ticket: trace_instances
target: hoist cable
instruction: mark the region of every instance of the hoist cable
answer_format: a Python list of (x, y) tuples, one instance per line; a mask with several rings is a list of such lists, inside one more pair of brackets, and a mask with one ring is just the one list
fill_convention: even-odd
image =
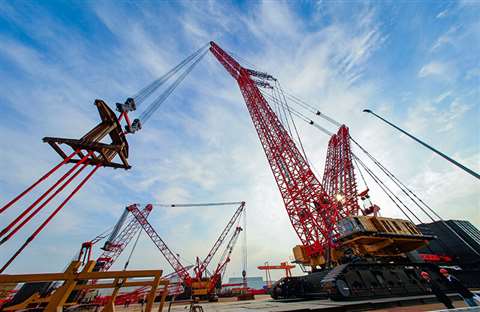
[(225, 50), (226, 52), (236, 59), (240, 60), (241, 62), (246, 64), (247, 65), (252, 69), (253, 69), (257, 70), (258, 66), (257, 66), (252, 63), (251, 63), (244, 58), (240, 57), (239, 55), (228, 50)]
[[(271, 101), (272, 104), (273, 102), (273, 109), (275, 114), (282, 124), (283, 124), (283, 122), (280, 117), (279, 104), (278, 105), (277, 101)], [(273, 88), (269, 90), (271, 90), (272, 94), (266, 94), (261, 90), (260, 90), (264, 97), (267, 96), (270, 98), (273, 98), (273, 92), (274, 92)]]
[(209, 50), (205, 50), (204, 52), (200, 54), (194, 62), (175, 80), (167, 89), (163, 91), (161, 95), (154, 100), (143, 113), (142, 113), (139, 118), (144, 125), (151, 116), (168, 97), (193, 69), (198, 62), (202, 59)]
[[(196, 207), (215, 206), (220, 206), (235, 205), (239, 205), (243, 203), (244, 202), (213, 202), (209, 203), (190, 203), (174, 204), (154, 203), (149, 203), (153, 206), (162, 207)], [(141, 205), (143, 204), (138, 204)]]
[(412, 197), (410, 193), (404, 189), (408, 189), (403, 183), (399, 182), (399, 180), (384, 166), (372, 155), (367, 151), (357, 142), (351, 137), (350, 136), (350, 140), (365, 153), (380, 170), (392, 180), (407, 197), (423, 212), (433, 221), (435, 221), (435, 220), (417, 201)]
[(125, 263), (124, 267), (124, 271), (126, 270), (129, 264), (133, 254), (136, 248), (138, 242), (141, 235), (142, 231), (139, 231), (139, 232), (133, 246), (129, 255), (126, 262)]
[(286, 92), (287, 96), (289, 97), (295, 102), (299, 105), (305, 107), (303, 108), (307, 109), (314, 114), (321, 117), (322, 118), (340, 128), (341, 124), (342, 123), (340, 123), (334, 119), (323, 113), (318, 109), (312, 105), (307, 103), (307, 102), (292, 94)]
[(153, 93), (171, 77), (175, 74), (193, 59), (197, 56), (204, 50), (208, 47), (208, 43), (193, 53), (165, 74), (148, 85), (142, 89), (136, 94), (133, 97), (137, 106), (137, 107), (147, 98)]
[(354, 162), (359, 172), (366, 189), (368, 190), (369, 189), (365, 178), (363, 174), (361, 168), (360, 170), (360, 166), (358, 166), (356, 158), (353, 157)]
[[(328, 130), (317, 124), (302, 113), (292, 107), (290, 107), (290, 109), (294, 115), (298, 116), (297, 117), (310, 125), (314, 126), (316, 128), (321, 131), (325, 134), (329, 136), (333, 135), (333, 133)], [(275, 98), (270, 95), (269, 94), (262, 91), (261, 91), (263, 95), (267, 96), (269, 99), (275, 102), (280, 105)]]
[(413, 221), (410, 217), (400, 206), (397, 202), (402, 203), (403, 206), (421, 223), (420, 219), (392, 192), (381, 180), (381, 179), (372, 172), (358, 157), (353, 154), (352, 153), (352, 157), (357, 159), (358, 163), (360, 163), (365, 170), (371, 177), (390, 199), (408, 219), (410, 222), (415, 223)]
[(111, 226), (104, 231), (96, 236), (94, 239), (90, 240), (90, 242), (92, 242), (94, 244), (108, 236), (111, 232), (114, 226)]
[(291, 109), (286, 100), (284, 92), (279, 82), (277, 82), (277, 85), (279, 90), (286, 105), (287, 110), (290, 116), (291, 121), (295, 132), (302, 152), (306, 162), (309, 163), (307, 156), (304, 149), (303, 144), (301, 139), (296, 125), (292, 115)]
[(247, 220), (246, 209), (244, 209), (243, 214), (243, 234), (242, 232), (243, 237), (242, 256), (243, 256), (242, 270), (246, 272), (248, 268), (247, 266), (248, 264), (248, 258), (247, 239)]
[[(281, 117), (284, 122), (283, 121), (284, 126), (288, 132), (289, 136), (293, 138), (291, 131), (290, 126), (288, 119), (288, 117), (285, 110), (285, 104), (283, 103), (279, 94), (278, 88), (274, 87), (273, 90), (274, 96), (276, 100), (279, 105), (279, 109)], [(283, 116), (282, 114), (283, 112)]]

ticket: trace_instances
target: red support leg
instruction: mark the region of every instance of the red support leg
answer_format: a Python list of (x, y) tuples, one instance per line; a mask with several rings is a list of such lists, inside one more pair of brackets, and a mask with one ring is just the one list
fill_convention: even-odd
[[(90, 152), (85, 156), (68, 171), (52, 186), (43, 194), (32, 204), (26, 209), (6, 227), (0, 232), (0, 237), (6, 233), (17, 223), (38, 204), (42, 200), (54, 189), (66, 178), (71, 175), (76, 168), (83, 163), (90, 157), (93, 152)], [(68, 183), (65, 184), (58, 190), (45, 202), (33, 213), (24, 221), (20, 227), (27, 222), (53, 198), (57, 194), (69, 183), (71, 182), (72, 178), (70, 178)], [(7, 237), (0, 242), (0, 245), (5, 241), (9, 239)], [(79, 171), (77, 171), (74, 176), (78, 175)], [(9, 237), (13, 234), (11, 233)], [(17, 229), (15, 232), (18, 230), (18, 226)]]
[(34, 188), (39, 184), (46, 179), (57, 170), (62, 166), (65, 164), (72, 158), (81, 150), (78, 149), (75, 151), (48, 172), (33, 184), (17, 196), (4, 206), (4, 207), (0, 208), (0, 213), (4, 212), (7, 209), (20, 199)]
[(18, 225), (5, 236), (0, 242), (0, 246), (1, 245), (7, 241), (17, 232), (27, 223), (39, 212), (57, 195), (67, 186), (86, 168), (87, 164), (84, 164), (81, 168), (74, 173), (65, 183), (61, 185), (59, 189), (58, 189), (44, 202), (37, 208), (26, 218)]
[(100, 167), (100, 165), (96, 165), (92, 171), (78, 184), (75, 188), (64, 200), (50, 215), (37, 229), (14, 254), (0, 270), (0, 275), (13, 261), (29, 244), (44, 228), (53, 218), (65, 205), (84, 185), (91, 177)]

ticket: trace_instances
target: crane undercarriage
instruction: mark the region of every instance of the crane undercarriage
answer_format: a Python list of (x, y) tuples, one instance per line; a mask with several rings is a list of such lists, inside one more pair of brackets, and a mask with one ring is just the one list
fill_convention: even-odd
[(343, 219), (336, 225), (339, 231), (339, 237), (336, 241), (336, 247), (331, 249), (329, 262), (322, 256), (311, 257), (306, 255), (304, 246), (295, 246), (294, 251), (296, 262), (312, 268), (311, 272), (304, 276), (285, 278), (274, 284), (271, 290), (271, 295), (274, 299), (293, 298), (326, 297), (336, 300), (352, 300), (365, 298), (384, 297), (427, 294), (427, 290), (420, 280), (420, 271), (427, 271), (435, 278), (439, 278), (437, 266), (427, 263), (417, 262), (411, 252), (425, 244), (435, 237), (422, 234), (412, 222), (399, 219), (364, 216), (356, 216)]
[(335, 300), (356, 300), (389, 297), (423, 295), (428, 294), (427, 290), (420, 280), (419, 274), (422, 270), (429, 272), (433, 279), (437, 279), (441, 278), (435, 265), (427, 263), (415, 263), (406, 261), (405, 263), (395, 263), (359, 261), (360, 262), (342, 264), (337, 266), (332, 269), (326, 269), (310, 273), (304, 276), (297, 276), (284, 278), (273, 285), (270, 293), (273, 299), (306, 298), (329, 298)]

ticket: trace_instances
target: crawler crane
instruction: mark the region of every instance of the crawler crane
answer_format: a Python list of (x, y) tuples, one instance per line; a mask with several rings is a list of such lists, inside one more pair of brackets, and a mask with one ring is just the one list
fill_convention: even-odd
[[(238, 202), (239, 206), (216, 241), (208, 254), (202, 262), (197, 256), (197, 263), (194, 269), (194, 275), (191, 276), (188, 269), (181, 262), (179, 256), (172, 251), (141, 212), (136, 204), (131, 205), (126, 208), (126, 211), (130, 212), (137, 220), (145, 232), (156, 246), (176, 273), (183, 284), (185, 291), (185, 296), (193, 296), (214, 301), (217, 299), (216, 292), (221, 286), (221, 280), (228, 264), (236, 242), (243, 229), (238, 224), (240, 220), (240, 216), (245, 212), (245, 202)], [(237, 224), (214, 271), (210, 276), (206, 276), (207, 268), (236, 223)], [(223, 203), (231, 205), (233, 203)], [(209, 204), (213, 206), (219, 204)]]
[[(348, 127), (338, 124), (340, 130), (330, 138), (323, 181), (316, 177), (309, 164), (300, 141), (300, 150), (293, 140), (293, 134), (298, 132), (295, 124), (288, 123), (288, 116), (297, 113), (286, 104), (286, 96), (276, 78), (266, 73), (244, 67), (215, 43), (210, 42), (210, 51), (237, 82), (281, 194), (287, 213), (301, 243), (293, 249), (296, 263), (310, 268), (307, 275), (284, 278), (272, 286), (272, 298), (313, 297), (329, 296), (334, 299), (352, 299), (406, 295), (417, 295), (427, 293), (419, 278), (419, 270), (427, 270), (437, 278), (439, 272), (424, 263), (412, 261), (410, 253), (421, 246), (425, 246), (432, 236), (423, 235), (411, 220), (378, 217), (379, 206), (371, 204), (361, 210), (358, 203), (359, 197), (369, 200), (368, 189), (358, 194), (353, 163), (360, 160), (351, 152), (350, 145), (351, 139)], [(278, 112), (266, 101), (267, 96)], [(313, 121), (306, 119), (312, 126)], [(322, 114), (317, 110), (316, 115)]]

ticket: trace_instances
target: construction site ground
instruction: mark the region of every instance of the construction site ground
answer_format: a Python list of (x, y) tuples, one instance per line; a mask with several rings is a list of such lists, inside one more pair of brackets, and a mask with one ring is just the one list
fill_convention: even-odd
[[(238, 301), (234, 298), (221, 298), (218, 303), (200, 302), (199, 304), (205, 312), (217, 312), (221, 311), (230, 312), (262, 311), (283, 312), (287, 312), (300, 311), (304, 312), (313, 311), (332, 312), (355, 311), (380, 311), (385, 312), (438, 311), (446, 308), (443, 305), (437, 302), (434, 296), (421, 296), (394, 298), (381, 299), (358, 301), (340, 302), (328, 300), (309, 300), (273, 301), (269, 295), (259, 295), (255, 300), (247, 301)], [(170, 310), (168, 302), (163, 311), (177, 312), (184, 311), (189, 311), (190, 304), (186, 302), (178, 302), (171, 305)], [(118, 305), (116, 311), (125, 312), (142, 311), (141, 306), (137, 304), (128, 306), (128, 308)], [(456, 308), (466, 308), (465, 303), (457, 295), (451, 296), (453, 303)], [(469, 311), (480, 311), (480, 307), (477, 309), (465, 309)], [(153, 308), (154, 312), (158, 305)]]

